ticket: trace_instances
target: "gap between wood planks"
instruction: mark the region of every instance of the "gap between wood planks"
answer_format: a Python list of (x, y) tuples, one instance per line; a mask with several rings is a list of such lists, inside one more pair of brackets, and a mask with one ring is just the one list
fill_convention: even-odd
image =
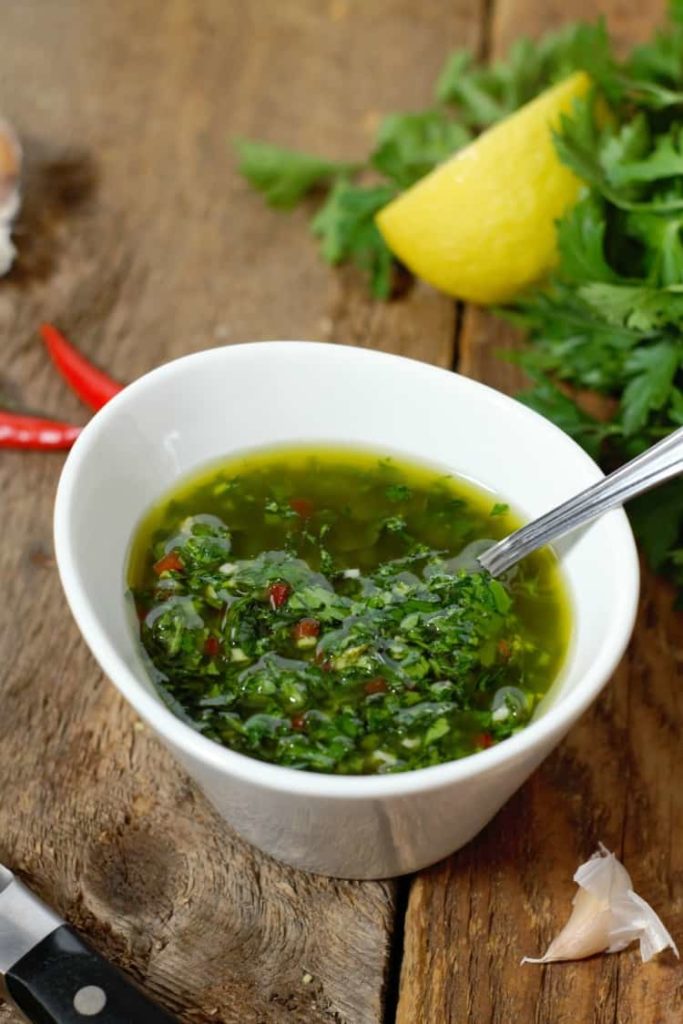
[(395, 883), (394, 910), (394, 924), (391, 937), (387, 970), (387, 977), (384, 998), (384, 1012), (383, 1016), (384, 1024), (392, 1024), (396, 1021), (400, 996), (400, 982), (404, 950), (405, 930), (405, 923), (413, 875), (398, 878)]
[[(400, 878), (396, 881), (394, 923), (390, 944), (383, 1017), (384, 1024), (395, 1024), (400, 996), (400, 986), (405, 936), (405, 923), (413, 875)], [(490, 56), (493, 17), (495, 0), (481, 0), (481, 15), (482, 27), (480, 43), (477, 49), (478, 60), (487, 61)], [(466, 303), (456, 300), (450, 368), (454, 373), (458, 371), (460, 363), (460, 346), (465, 317)]]
[(455, 304), (455, 314), (451, 360), (450, 369), (454, 372), (459, 371), (460, 360), (461, 338), (464, 323), (466, 306), (463, 302), (457, 301)]

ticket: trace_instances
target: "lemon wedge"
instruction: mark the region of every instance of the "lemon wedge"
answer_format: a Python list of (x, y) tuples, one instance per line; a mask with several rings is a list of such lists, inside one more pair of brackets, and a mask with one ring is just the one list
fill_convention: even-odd
[(573, 101), (587, 92), (591, 83), (585, 72), (577, 72), (542, 94), (487, 131), (378, 212), (375, 221), (389, 248), (411, 271), (444, 292), (468, 301), (484, 304), (503, 302), (548, 273), (556, 259), (555, 221), (575, 202), (582, 184), (572, 171), (560, 162), (552, 143), (552, 129), (558, 127), (561, 115), (570, 111)]

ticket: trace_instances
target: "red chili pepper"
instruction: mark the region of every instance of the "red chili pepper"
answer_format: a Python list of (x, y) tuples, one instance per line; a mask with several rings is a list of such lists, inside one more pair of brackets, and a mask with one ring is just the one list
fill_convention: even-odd
[(293, 511), (297, 513), (301, 518), (306, 519), (312, 516), (314, 508), (312, 501), (305, 498), (294, 498), (289, 501), (289, 504)]
[(296, 623), (293, 629), (293, 636), (295, 641), (307, 638), (314, 638), (319, 635), (321, 627), (319, 621), (312, 618), (305, 618)]
[(287, 600), (291, 591), (290, 586), (285, 582), (275, 582), (269, 586), (268, 593), (270, 602), (273, 609), (279, 609)]
[(332, 670), (332, 662), (326, 657), (325, 652), (320, 650), (316, 652), (314, 657), (314, 661), (323, 671), (328, 672)]
[(0, 410), (0, 447), (43, 450), (70, 448), (83, 428), (60, 421), (51, 420)]
[(474, 742), (477, 747), (482, 749), (486, 749), (494, 745), (494, 740), (492, 736), (489, 732), (484, 732), (474, 736)]
[(389, 688), (386, 680), (381, 677), (377, 677), (365, 683), (364, 688), (366, 694), (370, 695), (387, 692)]
[(40, 328), (41, 335), (55, 366), (78, 397), (94, 410), (98, 410), (123, 389), (122, 385), (97, 368), (78, 351), (57, 328), (50, 324), (43, 324)]
[(183, 571), (184, 565), (180, 557), (176, 551), (171, 551), (156, 562), (153, 567), (154, 572), (158, 575), (168, 571), (174, 571), (178, 572)]
[(301, 731), (305, 729), (306, 725), (305, 719), (302, 714), (294, 714), (291, 719), (291, 725), (293, 729), (297, 731)]
[(512, 652), (509, 644), (506, 640), (501, 638), (497, 644), (497, 648), (500, 655), (506, 660), (510, 658)]
[(221, 649), (220, 641), (214, 636), (208, 636), (204, 644), (204, 653), (209, 656), (213, 657), (219, 654)]

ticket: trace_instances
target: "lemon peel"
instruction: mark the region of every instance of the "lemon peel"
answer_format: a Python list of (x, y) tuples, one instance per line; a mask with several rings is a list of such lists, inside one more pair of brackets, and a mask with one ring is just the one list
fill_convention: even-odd
[(378, 212), (375, 221), (389, 248), (411, 271), (444, 292), (468, 301), (485, 304), (504, 302), (545, 275), (556, 262), (555, 221), (576, 201), (582, 184), (575, 174), (561, 163), (553, 146), (552, 133), (575, 100), (590, 90), (590, 77), (580, 70), (554, 86), (487, 131)]

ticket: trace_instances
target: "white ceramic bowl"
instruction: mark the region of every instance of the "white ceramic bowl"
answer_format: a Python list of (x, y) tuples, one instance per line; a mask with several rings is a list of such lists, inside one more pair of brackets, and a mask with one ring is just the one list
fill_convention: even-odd
[(493, 748), (455, 762), (395, 775), (350, 777), (309, 773), (260, 762), (215, 744), (175, 717), (159, 699), (146, 673), (124, 599), (124, 571), (131, 536), (143, 512), (180, 477), (210, 461), (251, 448), (289, 441), (333, 442), (370, 446), (432, 462), (472, 479), (506, 499), (525, 517), (534, 517), (602, 476), (596, 464), (564, 433), (514, 400), (469, 379), (414, 361), (360, 349), (303, 342), (265, 342), (208, 350), (170, 363), (135, 381), (93, 418), (70, 453), (59, 485), (55, 514), (56, 553), (64, 590), (78, 625), (104, 672), (191, 774), (225, 818), (249, 841), (281, 860), (310, 871), (341, 877), (378, 878), (414, 871), (445, 856), (470, 840), (542, 761), (602, 689), (624, 651), (632, 629), (638, 594), (638, 569), (633, 538), (623, 511), (614, 511), (573, 537), (560, 551), (574, 611), (574, 634), (565, 668), (536, 719), (521, 733)]

